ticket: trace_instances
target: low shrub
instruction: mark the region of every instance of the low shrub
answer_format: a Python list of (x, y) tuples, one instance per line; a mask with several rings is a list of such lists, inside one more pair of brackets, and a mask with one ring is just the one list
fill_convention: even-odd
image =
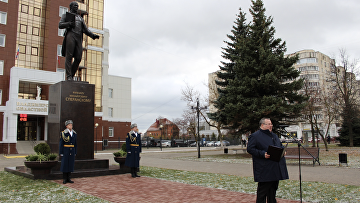
[(29, 155), (25, 157), (26, 161), (37, 161), (38, 159), (38, 155)]
[(48, 156), (48, 160), (52, 161), (56, 159), (57, 158), (57, 154), (51, 154), (49, 155)]
[(122, 150), (122, 148), (120, 151), (116, 152), (115, 152), (112, 154), (116, 157), (126, 157), (127, 152)]
[(46, 143), (41, 143), (37, 144), (34, 148), (34, 151), (38, 154), (49, 155), (51, 151), (50, 146)]
[(29, 155), (25, 157), (26, 161), (54, 161), (57, 157), (58, 155), (53, 153), (51, 154), (50, 155), (51, 150), (49, 145), (46, 143), (40, 143), (34, 147), (34, 151), (37, 153), (34, 155)]
[(126, 144), (124, 142), (121, 147), (121, 151), (122, 150), (125, 152), (127, 152)]

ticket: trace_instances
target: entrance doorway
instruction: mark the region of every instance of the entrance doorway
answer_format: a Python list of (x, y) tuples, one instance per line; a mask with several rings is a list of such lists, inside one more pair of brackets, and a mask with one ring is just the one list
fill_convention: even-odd
[(18, 117), (17, 138), (18, 141), (35, 141), (44, 140), (44, 133), (45, 117), (43, 116), (32, 115), (24, 114), (19, 114)]

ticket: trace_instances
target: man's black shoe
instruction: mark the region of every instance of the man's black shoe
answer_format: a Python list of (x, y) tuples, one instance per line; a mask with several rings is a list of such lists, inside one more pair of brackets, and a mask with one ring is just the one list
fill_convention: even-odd
[(75, 182), (69, 179), (66, 181), (69, 183), (73, 183)]
[(136, 172), (135, 173), (135, 177), (140, 177)]
[(63, 184), (66, 184), (68, 182), (65, 180), (63, 180)]

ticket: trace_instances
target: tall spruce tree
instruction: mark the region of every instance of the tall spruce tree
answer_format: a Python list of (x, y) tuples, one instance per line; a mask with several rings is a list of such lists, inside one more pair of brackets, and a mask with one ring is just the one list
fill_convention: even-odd
[(257, 130), (259, 126), (258, 122), (263, 117), (270, 117), (275, 124), (285, 119), (290, 120), (299, 116), (301, 111), (304, 106), (304, 102), (307, 98), (297, 93), (303, 87), (303, 80), (295, 80), (301, 73), (293, 68), (293, 64), (298, 60), (298, 56), (290, 57), (283, 57), (286, 50), (285, 42), (280, 39), (274, 39), (275, 29), (272, 25), (273, 21), (271, 17), (267, 18), (265, 15), (265, 9), (262, 0), (252, 0), (252, 4), (250, 11), (253, 18), (252, 23), (246, 24), (245, 14), (240, 9), (240, 13), (233, 26), (232, 35), (227, 35), (231, 42), (225, 42), (227, 47), (223, 48), (222, 57), (229, 62), (221, 62), (220, 71), (217, 72), (217, 81), (219, 96), (215, 104), (217, 111), (209, 116), (216, 121), (224, 123), (230, 128), (242, 132), (253, 132)]
[(225, 109), (226, 102), (220, 102), (224, 99), (228, 98), (228, 95), (231, 94), (226, 87), (229, 85), (230, 81), (234, 80), (236, 75), (235, 72), (236, 62), (242, 54), (239, 52), (246, 50), (246, 39), (248, 35), (248, 26), (246, 22), (245, 14), (241, 11), (240, 7), (240, 12), (235, 22), (234, 21), (235, 25), (233, 26), (232, 35), (227, 35), (231, 42), (223, 41), (227, 44), (227, 48), (223, 48), (222, 57), (228, 61), (228, 62), (221, 61), (222, 65), (223, 66), (219, 66), (221, 71), (217, 71), (217, 78), (220, 79), (215, 81), (216, 85), (220, 88), (217, 88), (219, 95), (216, 101), (213, 101), (214, 106), (219, 110), (209, 114), (209, 118), (217, 122), (222, 124), (226, 123), (227, 117), (226, 112), (221, 110)]

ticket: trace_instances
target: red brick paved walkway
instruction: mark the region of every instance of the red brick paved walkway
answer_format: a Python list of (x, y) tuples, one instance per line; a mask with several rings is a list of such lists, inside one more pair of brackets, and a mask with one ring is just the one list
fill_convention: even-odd
[[(65, 184), (65, 186), (78, 190), (91, 195), (96, 196), (111, 202), (155, 202), (159, 203), (164, 202), (182, 203), (189, 202), (193, 203), (196, 202), (231, 202), (244, 203), (255, 202), (256, 198), (255, 195), (229, 191), (220, 189), (208, 188), (200, 186), (186, 184), (152, 178), (147, 177), (131, 178), (129, 173), (123, 175), (119, 175), (95, 177), (72, 179), (76, 183), (70, 184)], [(294, 203), (299, 201), (277, 199), (279, 203)], [(56, 183), (62, 184), (62, 180), (55, 180)]]

